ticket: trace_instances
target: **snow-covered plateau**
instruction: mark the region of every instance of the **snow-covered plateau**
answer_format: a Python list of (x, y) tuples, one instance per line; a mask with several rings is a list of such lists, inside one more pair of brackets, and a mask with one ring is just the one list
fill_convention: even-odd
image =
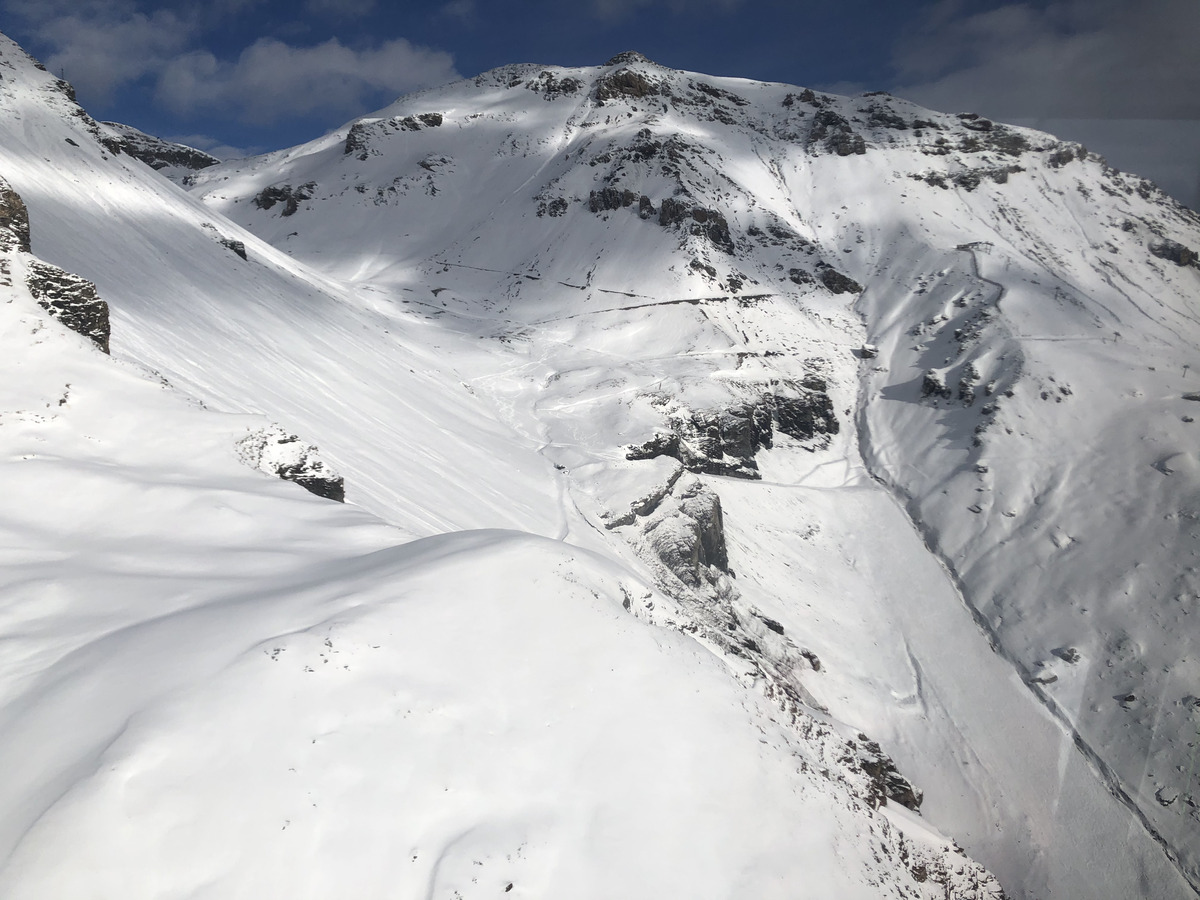
[(1049, 135), (875, 95), (852, 96), (669, 70), (628, 52), (595, 69), (516, 65), (421, 93), (298, 148), (222, 164), (84, 113), (69, 88), (0, 38), (0, 647), (0, 896), (7, 898), (589, 897), (812, 898), (1192, 898), (1200, 888), (1200, 371), (1200, 219), (1146, 182)]

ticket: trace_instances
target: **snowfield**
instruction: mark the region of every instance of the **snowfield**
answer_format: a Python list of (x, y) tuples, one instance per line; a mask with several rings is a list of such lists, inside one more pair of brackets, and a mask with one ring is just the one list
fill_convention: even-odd
[[(34, 255), (91, 281), (111, 307), (111, 358), (47, 314), (27, 285), (33, 256), (6, 241), (0, 327), (0, 532), (0, 635), (0, 894), (6, 897), (1001, 897), (1191, 897), (1200, 883), (1194, 744), (1200, 731), (1195, 514), (1200, 488), (1192, 361), (1200, 344), (1197, 218), (1147, 184), (1049, 136), (880, 97), (837, 98), (789, 87), (675, 72), (628, 53), (595, 70), (518, 65), (414, 96), (300, 148), (200, 169), (180, 188), (127, 154), (12, 42), (0, 45), (0, 174), (26, 204)], [(269, 475), (301, 457), (273, 455), (294, 436), (302, 457), (345, 477), (345, 506)]]

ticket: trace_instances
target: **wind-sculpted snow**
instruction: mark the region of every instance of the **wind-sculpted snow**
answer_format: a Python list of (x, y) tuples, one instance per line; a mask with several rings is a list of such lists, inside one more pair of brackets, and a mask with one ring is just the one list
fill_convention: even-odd
[[(62, 91), (5, 51), (7, 104), (38, 126), (4, 131), (13, 183), (30, 208), (34, 252), (95, 282), (113, 308), (113, 348), (239, 421), (214, 431), (194, 470), (238, 481), (229, 493), (163, 559), (213, 560), (204, 576), (161, 589), (198, 616), (136, 629), (85, 659), (115, 698), (126, 678), (109, 645), (140, 667), (128, 682), (155, 684), (157, 640), (203, 659), (158, 699), (134, 693), (126, 736), (82, 730), (29, 808), (45, 813), (5, 871), (23, 891), (72, 893), (76, 869), (37, 868), (50, 846), (80, 846), (80, 864), (111, 859), (114, 876), (158, 858), (170, 891), (303, 895), (287, 878), (302, 870), (315, 891), (371, 896), (378, 884), (426, 894), (790, 896), (996, 896), (995, 882), (931, 831), (937, 825), (993, 870), (1011, 896), (1186, 897), (1196, 843), (1185, 780), (1170, 774), (1186, 732), (1168, 701), (1192, 682), (1184, 607), (1146, 600), (1145, 586), (1176, 573), (1189, 519), (1165, 482), (1192, 477), (1184, 409), (1159, 441), (1157, 409), (1180, 405), (1194, 335), (1196, 221), (1149, 185), (1045, 134), (927, 110), (881, 94), (845, 99), (798, 88), (675, 72), (628, 53), (595, 70), (515, 65), (408, 98), (303, 147), (203, 170), (190, 198), (93, 143)], [(267, 423), (258, 412), (315, 442), (347, 481), (345, 508), (237, 466), (234, 443)], [(1125, 682), (1096, 717), (1056, 694), (1119, 631), (1137, 641), (1085, 684), (1098, 697), (1132, 659), (1164, 703)], [(220, 541), (222, 509), (254, 508), (236, 520), (267, 530), (235, 553)], [(1136, 557), (1125, 604), (1094, 599)], [(218, 730), (261, 750), (221, 750), (202, 735)], [(125, 796), (135, 812), (126, 831), (105, 828)], [(1083, 565), (1070, 542), (1093, 509)], [(214, 854), (208, 869), (186, 853), (194, 838)], [(93, 762), (111, 741), (112, 768)], [(183, 791), (193, 771), (213, 776)]]

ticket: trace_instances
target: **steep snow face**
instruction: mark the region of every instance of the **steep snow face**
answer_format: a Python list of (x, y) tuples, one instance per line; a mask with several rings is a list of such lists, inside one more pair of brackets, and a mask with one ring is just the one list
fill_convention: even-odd
[[(1194, 765), (1200, 674), (1195, 669), (1196, 444), (1190, 367), (1200, 341), (1197, 219), (1145, 181), (1113, 171), (1081, 147), (968, 114), (944, 116), (882, 94), (843, 99), (786, 86), (679, 73), (627, 54), (596, 70), (515, 65), (408, 98), (306, 146), (201, 172), (194, 188), (207, 204), (296, 258), (502, 358), (460, 357), (464, 379), (553, 460), (577, 511), (627, 537), (664, 585), (691, 599), (692, 628), (845, 719), (895, 734), (894, 753), (912, 768), (933, 751), (901, 713), (876, 706), (880, 689), (915, 698), (924, 717), (989, 716), (952, 685), (970, 674), (942, 666), (939, 704), (928, 703), (930, 658), (847, 661), (843, 672), (796, 675), (801, 645), (776, 646), (757, 613), (803, 628), (798, 641), (837, 653), (881, 639), (867, 612), (836, 640), (787, 579), (811, 566), (803, 529), (769, 561), (752, 551), (776, 522), (805, 521), (805, 505), (767, 504), (779, 486), (858, 492), (879, 479), (903, 500), (929, 548), (948, 564), (972, 617), (1013, 674), (1036, 717), (1050, 716), (1061, 739), (1001, 749), (1015, 719), (987, 722), (956, 751), (940, 744), (942, 762), (1009, 754), (973, 777), (978, 802), (935, 795), (927, 803), (1020, 894), (1074, 893), (1069, 873), (1093, 872), (1089, 891), (1149, 896), (1185, 889), (1171, 865), (1200, 885)], [(705, 527), (672, 498), (681, 465), (702, 473), (723, 499), (731, 570), (678, 578), (679, 531)], [(877, 517), (862, 507), (858, 542), (837, 563), (854, 571), (879, 554), (871, 543), (907, 539), (866, 526)], [(1085, 863), (1066, 810), (1078, 801), (1091, 823), (1112, 815), (1116, 830), (1091, 834)], [(780, 397), (794, 400), (823, 426), (786, 433)], [(913, 647), (919, 618), (887, 615), (895, 647)], [(836, 510), (804, 526), (846, 535)], [(1024, 766), (1037, 792), (1015, 791)], [(895, 601), (919, 608), (924, 599), (909, 592)], [(762, 491), (729, 475), (761, 476)]]
[[(430, 896), (785, 897), (1001, 898), (999, 884), (934, 828), (885, 797), (910, 789), (876, 744), (783, 694), (745, 665), (668, 625), (691, 621), (618, 543), (594, 537), (603, 554), (525, 531), (464, 528), (464, 523), (508, 515), (533, 527), (570, 526), (565, 494), (544, 507), (525, 492), (559, 482), (534, 441), (500, 420), (428, 350), (422, 357), (388, 332), (402, 323), (411, 344), (444, 340), (415, 316), (380, 313), (209, 213), (143, 167), (113, 157), (55, 83), (7, 42), (1, 48), (4, 162), (24, 200), (0, 183), (0, 546), (0, 635), (0, 895), (13, 898)], [(361, 499), (375, 480), (392, 485), (375, 500), (401, 527), (255, 470), (290, 464), (270, 444), (296, 443), (267, 417), (245, 410), (256, 399), (272, 418), (307, 422)], [(39, 267), (33, 251), (82, 263), (113, 307), (112, 357), (39, 307), (30, 286)], [(415, 414), (399, 428), (362, 420), (384, 375), (391, 390), (424, 389), (392, 400), (391, 415)], [(704, 486), (680, 478), (672, 503), (683, 513), (716, 516)], [(512, 357), (449, 333), (447, 351), (479, 367)], [(388, 467), (338, 448), (380, 442)], [(202, 394), (219, 412), (180, 392), (136, 355)], [(529, 385), (498, 369), (495, 379), (524, 404)], [(220, 244), (219, 237), (244, 241), (246, 259)], [(407, 380), (399, 370), (427, 363), (428, 370)]]

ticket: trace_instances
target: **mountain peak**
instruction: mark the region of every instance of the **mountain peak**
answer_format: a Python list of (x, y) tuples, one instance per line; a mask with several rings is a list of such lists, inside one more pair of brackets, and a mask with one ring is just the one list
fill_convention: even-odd
[(658, 64), (651, 60), (640, 52), (634, 50), (630, 50), (618, 54), (607, 61), (604, 65), (607, 67), (627, 64), (632, 63), (643, 63), (657, 66)]

